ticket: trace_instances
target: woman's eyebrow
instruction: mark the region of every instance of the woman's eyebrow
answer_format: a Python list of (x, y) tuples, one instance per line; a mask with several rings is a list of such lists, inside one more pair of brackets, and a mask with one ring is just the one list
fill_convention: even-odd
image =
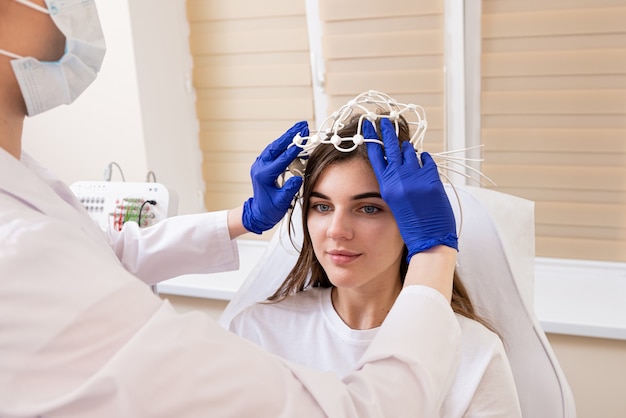
[(314, 191), (312, 191), (310, 196), (313, 197), (315, 197), (326, 200), (329, 200), (329, 197), (321, 193)]
[(366, 199), (369, 198), (382, 198), (381, 194), (378, 192), (365, 192), (367, 193), (358, 194), (352, 197), (352, 200)]
[[(355, 200), (371, 198), (382, 198), (381, 194), (378, 192), (365, 192), (367, 193), (363, 193), (352, 196), (351, 200)], [(331, 199), (327, 196), (323, 194), (316, 191), (312, 191), (311, 193), (311, 197), (314, 197), (327, 200)]]

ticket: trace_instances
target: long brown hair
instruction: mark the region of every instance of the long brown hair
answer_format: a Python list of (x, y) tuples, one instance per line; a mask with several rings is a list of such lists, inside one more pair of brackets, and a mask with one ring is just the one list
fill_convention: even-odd
[[(320, 287), (327, 288), (334, 287), (315, 255), (308, 228), (308, 208), (311, 194), (319, 178), (326, 168), (334, 164), (354, 159), (361, 159), (369, 163), (366, 146), (361, 144), (352, 152), (341, 152), (331, 145), (320, 145), (311, 154), (306, 163), (302, 193), (302, 216), (303, 238), (302, 248), (296, 264), (276, 291), (267, 300), (271, 302), (278, 302), (295, 293), (300, 292), (312, 287)], [(456, 271), (454, 272), (451, 305), (454, 312), (461, 315), (479, 322), (491, 330), (495, 331), (491, 325), (477, 314), (468, 292)], [(346, 126), (337, 133), (343, 138), (350, 138), (356, 134), (359, 115), (355, 115)], [(398, 136), (401, 143), (410, 139), (409, 127), (405, 120), (401, 117), (398, 124)], [(407, 257), (408, 251), (405, 245), (400, 268), (401, 282), (403, 282), (408, 268)], [(288, 220), (291, 225), (293, 212), (291, 212)], [(377, 132), (380, 132), (379, 117), (377, 123)]]

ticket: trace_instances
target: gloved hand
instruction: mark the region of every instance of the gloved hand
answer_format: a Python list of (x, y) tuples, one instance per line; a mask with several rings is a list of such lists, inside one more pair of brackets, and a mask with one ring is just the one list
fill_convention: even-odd
[(309, 135), (308, 125), (305, 120), (297, 123), (279, 138), (267, 146), (257, 158), (251, 167), (251, 175), (253, 190), (253, 196), (244, 203), (242, 219), (243, 225), (248, 231), (258, 234), (270, 229), (280, 221), (286, 213), (295, 195), (302, 183), (302, 177), (294, 176), (288, 179), (282, 187), (278, 187), (276, 182), (278, 178), (302, 150), (296, 146), (288, 147), (297, 133), (304, 137)]
[[(390, 206), (408, 250), (407, 263), (414, 254), (439, 245), (445, 245), (459, 250), (455, 219), (452, 208), (438, 173), (436, 164), (428, 153), (421, 153), (422, 166), (420, 166), (416, 152), (410, 142), (403, 142), (401, 149), (393, 126), (389, 119), (382, 119), (380, 123), (382, 139), (384, 144), (384, 154), (380, 144), (367, 142), (368, 155), (380, 187), (382, 199)], [(378, 138), (371, 123), (367, 121), (363, 127), (364, 138)]]

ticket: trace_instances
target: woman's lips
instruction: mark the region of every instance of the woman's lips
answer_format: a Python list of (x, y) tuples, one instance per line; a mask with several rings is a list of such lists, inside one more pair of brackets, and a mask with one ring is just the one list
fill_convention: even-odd
[(333, 261), (336, 264), (347, 264), (353, 261), (358, 258), (360, 254), (345, 250), (330, 250), (326, 252), (332, 262)]

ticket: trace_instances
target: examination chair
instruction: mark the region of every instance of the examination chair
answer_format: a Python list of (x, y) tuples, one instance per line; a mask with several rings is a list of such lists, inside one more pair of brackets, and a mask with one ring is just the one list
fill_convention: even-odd
[[(576, 418), (575, 405), (572, 392), (546, 336), (534, 314), (534, 270), (535, 266), (534, 211), (533, 202), (491, 190), (472, 186), (447, 186), (446, 190), (455, 213), (459, 235), (459, 252), (457, 270), (469, 292), (478, 313), (496, 327), (502, 336), (515, 379), (523, 415), (528, 418)], [(249, 305), (263, 300), (277, 289), (296, 261), (302, 237), (302, 226), (295, 222), (295, 248), (287, 234), (287, 223), (283, 222), (273, 236), (264, 255), (249, 275), (238, 292), (226, 308), (219, 321), (223, 326), (227, 326), (234, 316)], [(294, 221), (301, 220), (299, 213), (294, 215)]]

